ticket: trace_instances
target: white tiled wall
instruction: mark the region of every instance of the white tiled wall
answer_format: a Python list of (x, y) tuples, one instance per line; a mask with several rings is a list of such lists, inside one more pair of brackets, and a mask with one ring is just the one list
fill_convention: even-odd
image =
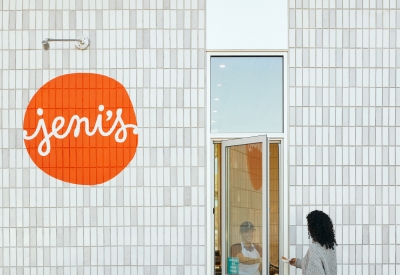
[[(302, 258), (309, 244), (305, 217), (312, 209), (321, 209), (330, 215), (335, 225), (338, 245), (338, 274), (399, 274), (400, 253), (398, 236), (400, 219), (400, 187), (396, 185), (399, 176), (400, 114), (400, 91), (397, 87), (399, 83), (400, 53), (399, 48), (400, 2), (392, 0), (375, 1), (347, 0), (326, 1), (304, 0), (289, 0), (289, 132), (290, 214), (290, 256)], [(291, 269), (291, 274), (301, 274), (300, 270)]]
[[(1, 0), (0, 5), (0, 95), (1, 101), (0, 126), (0, 274), (205, 274), (205, 128), (205, 79), (205, 25), (204, 0), (108, 0), (100, 1), (62, 0), (58, 1), (40, 0)], [(130, 94), (140, 127), (139, 144), (134, 160), (122, 173), (109, 182), (96, 186), (84, 187), (61, 182), (48, 176), (35, 167), (24, 148), (22, 136), (23, 114), (29, 100), (42, 85), (54, 77), (71, 72), (92, 72), (107, 75), (122, 83)], [(48, 53), (42, 50), (41, 41), (46, 38), (75, 38), (82, 34), (88, 36), (91, 42), (89, 50), (77, 51), (72, 43), (52, 42)]]

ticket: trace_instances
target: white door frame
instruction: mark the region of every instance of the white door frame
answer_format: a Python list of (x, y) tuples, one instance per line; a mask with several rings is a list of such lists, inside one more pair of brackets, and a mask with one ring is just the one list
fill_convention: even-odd
[[(214, 241), (214, 217), (213, 213), (214, 203), (214, 172), (213, 142), (217, 140), (240, 138), (265, 134), (269, 137), (269, 142), (279, 141), (281, 145), (280, 152), (280, 162), (281, 166), (280, 179), (280, 187), (279, 191), (280, 195), (280, 229), (279, 233), (280, 251), (283, 255), (289, 255), (289, 208), (288, 163), (288, 142), (287, 138), (288, 132), (288, 103), (288, 51), (209, 51), (207, 54), (207, 59), (206, 63), (207, 67), (206, 72), (207, 87), (206, 92), (206, 127), (205, 131), (206, 160), (206, 227), (206, 263), (206, 274), (214, 274), (215, 270)], [(210, 104), (210, 58), (213, 56), (283, 56), (283, 124), (284, 133), (236, 133), (214, 134), (210, 132), (211, 127)], [(280, 262), (280, 273), (285, 274), (289, 274), (289, 266)]]

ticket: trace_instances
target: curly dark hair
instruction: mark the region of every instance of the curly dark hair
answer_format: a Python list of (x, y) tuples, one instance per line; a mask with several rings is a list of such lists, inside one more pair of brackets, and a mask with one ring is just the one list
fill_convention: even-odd
[(308, 233), (311, 238), (322, 246), (324, 246), (328, 249), (334, 249), (334, 246), (337, 245), (335, 237), (335, 233), (332, 222), (329, 216), (323, 212), (318, 210), (314, 210), (307, 215)]

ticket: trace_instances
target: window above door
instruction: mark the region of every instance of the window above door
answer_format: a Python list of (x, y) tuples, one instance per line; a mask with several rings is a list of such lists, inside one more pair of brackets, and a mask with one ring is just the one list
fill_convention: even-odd
[(210, 120), (211, 133), (283, 133), (283, 56), (211, 56), (210, 69), (211, 74), (210, 83)]

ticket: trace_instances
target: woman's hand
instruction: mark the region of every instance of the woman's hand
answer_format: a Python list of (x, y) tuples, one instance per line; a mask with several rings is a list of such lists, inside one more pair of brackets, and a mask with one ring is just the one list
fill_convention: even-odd
[(289, 264), (293, 266), (296, 266), (296, 263), (297, 259), (295, 258), (293, 258), (289, 260)]

